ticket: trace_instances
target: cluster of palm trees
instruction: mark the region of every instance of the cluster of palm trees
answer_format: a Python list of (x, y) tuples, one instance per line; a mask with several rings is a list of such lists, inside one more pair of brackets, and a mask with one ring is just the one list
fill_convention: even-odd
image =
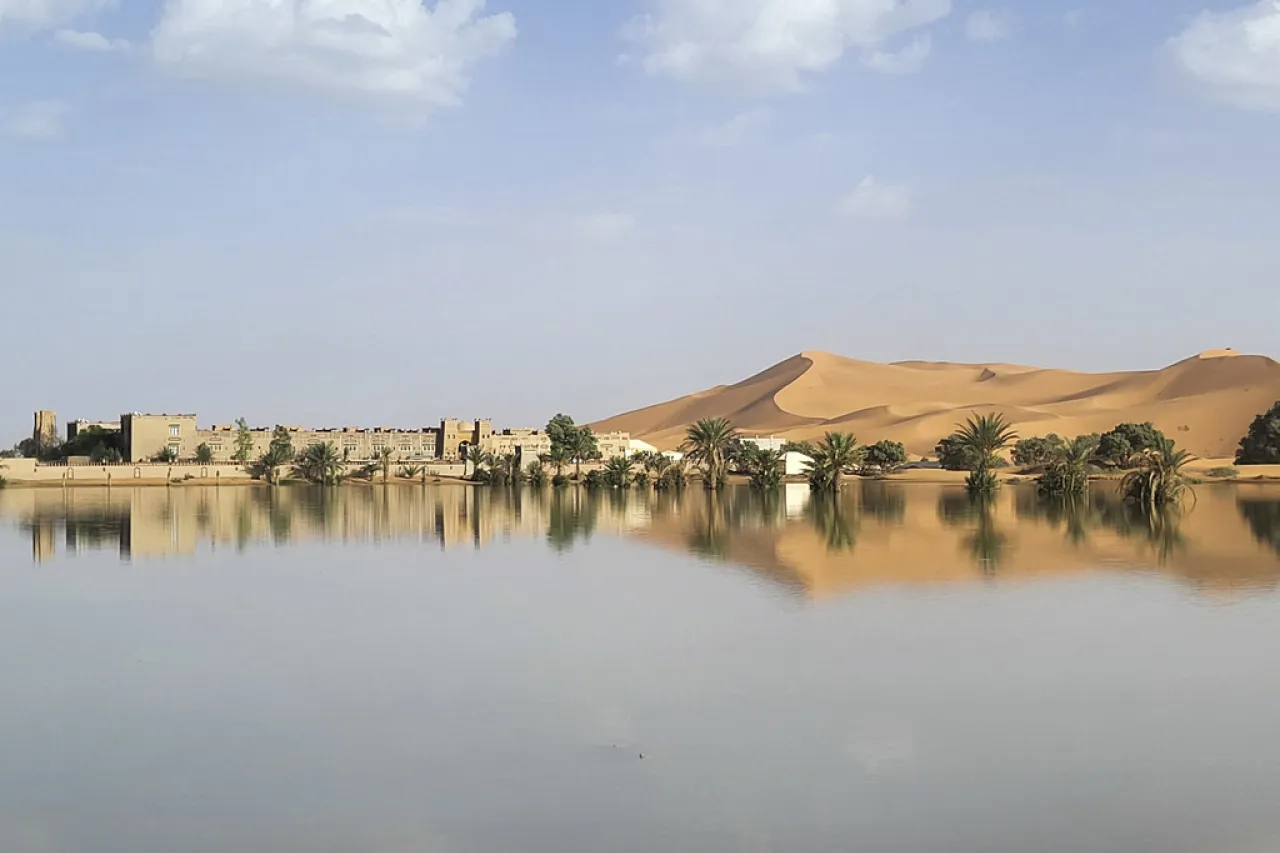
[[(1121, 482), (1121, 493), (1129, 502), (1148, 509), (1177, 506), (1189, 492), (1190, 482), (1184, 467), (1195, 458), (1185, 450), (1179, 450), (1171, 439), (1160, 437), (1156, 447), (1144, 449), (1134, 454), (1129, 462), (1132, 469)], [(998, 485), (995, 470), (1000, 464), (1000, 453), (1018, 440), (1018, 435), (1002, 415), (994, 413), (973, 415), (953, 435), (951, 440), (962, 450), (969, 466), (966, 487), (971, 495), (982, 497), (991, 495)], [(1091, 468), (1098, 456), (1099, 436), (1085, 435), (1063, 443), (1054, 450), (1037, 482), (1041, 494), (1056, 498), (1075, 499), (1087, 493)]]

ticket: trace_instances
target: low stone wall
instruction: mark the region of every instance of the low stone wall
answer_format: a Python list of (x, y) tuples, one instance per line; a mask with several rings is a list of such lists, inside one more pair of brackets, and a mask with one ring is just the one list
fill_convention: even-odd
[(17, 485), (97, 485), (139, 483), (167, 483), (175, 481), (198, 481), (204, 484), (247, 482), (253, 480), (243, 466), (220, 464), (157, 464), (153, 463), (133, 464), (86, 465), (43, 464), (32, 459), (0, 460), (0, 473), (9, 483)]
[[(142, 463), (134, 464), (88, 465), (44, 464), (30, 459), (0, 459), (0, 476), (13, 485), (46, 485), (50, 486), (167, 484), (175, 482), (187, 482), (203, 485), (250, 483), (254, 480), (244, 466), (232, 464), (177, 463), (173, 464)], [(426, 466), (427, 478), (447, 477), (458, 478), (465, 474), (465, 465), (440, 463)], [(405, 465), (392, 465), (392, 482), (409, 482), (396, 476)]]

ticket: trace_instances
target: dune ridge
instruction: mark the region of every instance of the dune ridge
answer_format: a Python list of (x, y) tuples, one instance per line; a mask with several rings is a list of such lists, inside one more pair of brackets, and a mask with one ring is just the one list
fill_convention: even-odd
[(1159, 370), (1092, 374), (1003, 363), (976, 364), (912, 361), (883, 364), (806, 350), (736, 384), (718, 387), (623, 414), (592, 424), (599, 431), (623, 430), (664, 450), (678, 446), (688, 425), (702, 418), (727, 417), (744, 433), (807, 441), (831, 430), (853, 431), (861, 442), (902, 441), (912, 455), (929, 455), (938, 441), (972, 413), (1001, 412), (1025, 436), (1055, 433), (1068, 436), (1109, 430), (1118, 423), (1150, 421), (1192, 453), (1209, 459), (1231, 455), (1254, 417), (1280, 399), (1280, 363), (1266, 356), (1239, 354), (1231, 350), (1210, 350)]

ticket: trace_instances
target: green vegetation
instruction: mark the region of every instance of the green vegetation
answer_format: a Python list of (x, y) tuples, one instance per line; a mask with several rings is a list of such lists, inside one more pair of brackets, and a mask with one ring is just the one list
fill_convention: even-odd
[(581, 467), (583, 463), (600, 459), (601, 455), (595, 435), (588, 426), (576, 426), (572, 418), (563, 414), (558, 414), (548, 422), (546, 431), (553, 447), (549, 456), (574, 463), (575, 469), (574, 479), (581, 480)]
[(384, 446), (374, 450), (374, 461), (381, 475), (384, 486), (389, 482), (394, 454), (392, 448)]
[(785, 471), (785, 463), (784, 454), (780, 451), (764, 449), (752, 444), (743, 444), (738, 451), (739, 464), (748, 477), (752, 486), (758, 489), (767, 490), (777, 489), (782, 483)]
[(341, 481), (345, 463), (334, 444), (326, 442), (311, 445), (298, 455), (293, 466), (293, 475), (315, 485), (335, 485)]
[(213, 462), (214, 458), (213, 451), (207, 443), (202, 443), (196, 447), (195, 456), (195, 462), (202, 464), (208, 464)]
[(863, 458), (862, 449), (858, 447), (855, 436), (849, 433), (839, 432), (827, 432), (821, 442), (814, 444), (806, 443), (798, 446), (798, 451), (809, 457), (811, 461), (806, 464), (806, 471), (812, 491), (840, 492), (843, 474), (860, 466)]
[(615, 489), (629, 489), (632, 484), (632, 467), (631, 460), (622, 456), (615, 456), (605, 462), (603, 473), (604, 484)]
[(970, 467), (968, 452), (961, 439), (956, 433), (942, 439), (935, 447), (935, 453), (942, 468), (951, 471), (968, 471)]
[(1258, 415), (1252, 423), (1246, 435), (1241, 439), (1235, 461), (1236, 465), (1280, 464), (1280, 400), (1272, 408), (1265, 413)]
[(1039, 493), (1047, 497), (1076, 498), (1085, 494), (1088, 489), (1090, 465), (1096, 451), (1099, 439), (1091, 435), (1076, 437), (1070, 443), (1064, 442), (1054, 450), (1053, 455), (1040, 464), (1044, 465), (1044, 473), (1037, 480)]
[(417, 479), (424, 476), (426, 471), (425, 466), (413, 465), (407, 465), (400, 468), (398, 475), (401, 479), (412, 480)]
[(151, 458), (152, 463), (171, 464), (178, 462), (178, 453), (172, 447), (165, 447)]
[(863, 463), (864, 469), (869, 469), (881, 475), (888, 475), (897, 472), (907, 463), (908, 459), (905, 447), (902, 443), (883, 440), (865, 448)]
[(245, 418), (241, 418), (236, 421), (237, 434), (236, 439), (236, 450), (232, 457), (233, 461), (243, 464), (247, 463), (253, 451), (254, 442), (252, 432)]
[(699, 420), (688, 428), (685, 440), (681, 447), (688, 459), (702, 468), (704, 485), (707, 489), (720, 490), (727, 482), (727, 473), (729, 457), (738, 434), (730, 421), (723, 418)]
[(542, 461), (535, 461), (529, 465), (526, 473), (528, 482), (530, 486), (540, 489), (544, 487), (548, 480), (547, 471)]
[(1149, 510), (1178, 506), (1191, 486), (1183, 470), (1194, 457), (1186, 451), (1178, 450), (1172, 440), (1164, 439), (1160, 447), (1154, 450), (1145, 450), (1130, 461), (1135, 467), (1122, 479), (1121, 492), (1127, 502)]
[(1207, 476), (1215, 478), (1230, 479), (1238, 477), (1240, 472), (1237, 468), (1228, 466), (1221, 466), (1210, 469), (1206, 472)]
[(1019, 438), (1002, 414), (973, 415), (953, 435), (954, 443), (968, 463), (969, 475), (966, 479), (966, 488), (970, 494), (980, 495), (993, 493), (998, 483), (993, 469), (999, 467), (999, 452)]
[(1097, 457), (1100, 462), (1114, 468), (1129, 470), (1144, 464), (1141, 457), (1148, 452), (1161, 450), (1168, 439), (1149, 422), (1140, 424), (1127, 423), (1121, 424), (1101, 436), (1098, 444)]
[(466, 464), (471, 464), (472, 470), (468, 478), (474, 482), (488, 482), (488, 474), (484, 469), (492, 463), (492, 456), (477, 445), (467, 445), (464, 450), (464, 473)]
[(1015, 444), (1012, 454), (1012, 460), (1015, 465), (1028, 468), (1046, 466), (1062, 457), (1067, 450), (1067, 442), (1061, 437), (1053, 433), (1042, 437), (1031, 437), (1020, 440)]

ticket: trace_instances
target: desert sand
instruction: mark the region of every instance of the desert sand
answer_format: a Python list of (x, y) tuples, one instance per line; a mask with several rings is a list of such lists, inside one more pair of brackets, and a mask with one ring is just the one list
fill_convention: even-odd
[(1211, 350), (1159, 370), (1094, 374), (1007, 364), (963, 364), (928, 362), (873, 363), (820, 352), (804, 352), (734, 385), (722, 386), (594, 423), (596, 431), (623, 430), (664, 450), (678, 447), (689, 424), (702, 418), (727, 417), (744, 433), (807, 441), (835, 430), (853, 432), (863, 444), (886, 439), (902, 442), (914, 456), (931, 455), (937, 442), (973, 413), (998, 412), (1007, 417), (1023, 437), (1055, 433), (1065, 436), (1107, 431), (1122, 422), (1151, 422), (1193, 454), (1206, 458), (1231, 457), (1252, 420), (1280, 399), (1280, 364), (1266, 356), (1240, 355), (1231, 350)]

